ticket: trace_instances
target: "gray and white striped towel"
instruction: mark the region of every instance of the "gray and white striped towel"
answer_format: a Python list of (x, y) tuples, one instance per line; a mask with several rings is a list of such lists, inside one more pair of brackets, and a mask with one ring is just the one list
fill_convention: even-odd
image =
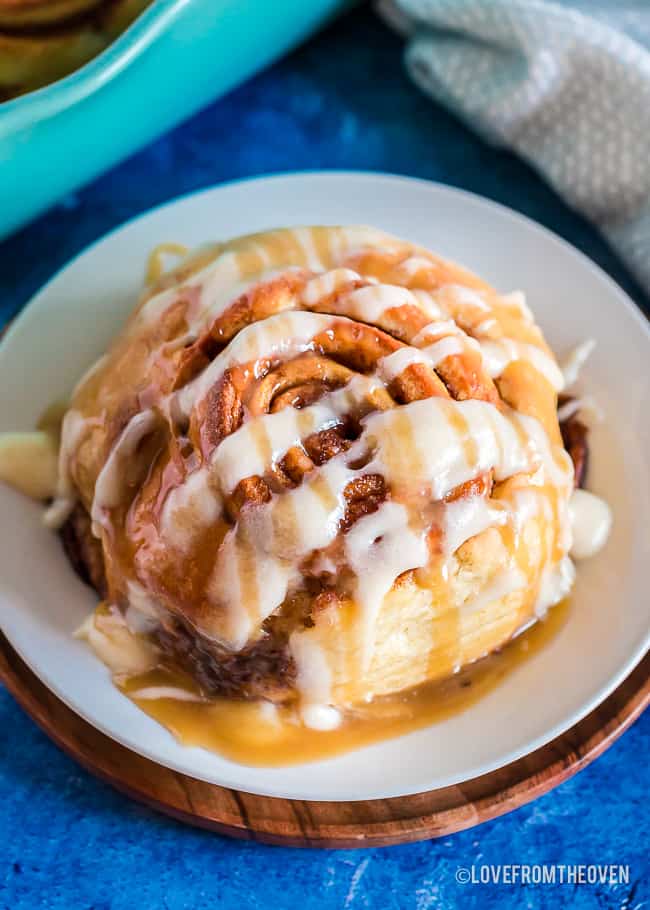
[(407, 36), (406, 65), (414, 81), (428, 94), (453, 110), (490, 142), (511, 148), (533, 165), (572, 206), (594, 221), (650, 292), (650, 0), (573, 0), (559, 3), (546, 0), (385, 0), (379, 3), (380, 12)]

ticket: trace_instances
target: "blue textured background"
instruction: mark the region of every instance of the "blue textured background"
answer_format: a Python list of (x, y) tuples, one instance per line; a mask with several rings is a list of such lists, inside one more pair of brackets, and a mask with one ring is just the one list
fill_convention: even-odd
[[(0, 689), (0, 906), (14, 910), (39, 907), (104, 910), (267, 907), (348, 908), (512, 907), (549, 908), (560, 906), (638, 910), (649, 905), (650, 818), (647, 810), (650, 715), (642, 719), (596, 763), (552, 793), (506, 817), (443, 840), (372, 851), (302, 851), (235, 842), (177, 824), (136, 805), (83, 772), (41, 734)], [(0, 246), (0, 321), (13, 316), (39, 286), (80, 249), (127, 218), (175, 195), (237, 177), (284, 170), (333, 167), (384, 170), (430, 178), (470, 189), (518, 209), (561, 234), (597, 261), (647, 310), (647, 301), (594, 230), (568, 209), (522, 162), (484, 145), (453, 118), (420, 95), (401, 72), (401, 43), (367, 11), (362, 10), (341, 20), (315, 40), (59, 206)], [(454, 881), (457, 867), (485, 863), (629, 863), (631, 884), (615, 886), (461, 886)]]

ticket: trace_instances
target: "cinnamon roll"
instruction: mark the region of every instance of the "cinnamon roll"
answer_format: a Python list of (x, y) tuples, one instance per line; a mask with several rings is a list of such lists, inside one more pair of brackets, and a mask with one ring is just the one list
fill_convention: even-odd
[[(572, 530), (575, 519), (574, 465), (557, 423), (557, 395), (564, 387), (564, 377), (520, 293), (501, 295), (473, 274), (411, 243), (367, 227), (314, 227), (268, 231), (199, 250), (146, 289), (135, 311), (108, 352), (79, 383), (62, 423), (57, 497), (47, 514), (61, 532), (71, 560), (106, 601), (162, 655), (193, 677), (201, 693), (293, 705), (306, 725), (332, 728), (349, 707), (445, 677), (500, 647), (567, 595), (573, 582)], [(565, 442), (584, 468), (584, 440), (574, 427)], [(603, 542), (609, 514), (596, 498)]]
[(0, 0), (0, 102), (39, 88), (67, 75), (83, 65), (102, 51), (144, 10), (151, 0)]

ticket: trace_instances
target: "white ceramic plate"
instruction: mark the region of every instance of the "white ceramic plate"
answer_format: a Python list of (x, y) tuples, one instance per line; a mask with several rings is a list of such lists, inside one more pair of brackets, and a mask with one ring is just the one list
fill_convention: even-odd
[(94, 595), (73, 575), (56, 537), (40, 526), (40, 508), (6, 488), (0, 488), (0, 603), (2, 626), (12, 644), (40, 678), (75, 711), (115, 740), (156, 761), (197, 778), (255, 793), (307, 799), (352, 800), (409, 794), (456, 783), (499, 767), (527, 753), (566, 730), (603, 700), (632, 669), (648, 647), (650, 538), (646, 527), (650, 514), (649, 328), (647, 322), (623, 292), (586, 258), (552, 234), (510, 210), (458, 190), (421, 181), (382, 175), (331, 173), (273, 177), (222, 186), (172, 202), (118, 229), (75, 259), (39, 293), (12, 326), (0, 349), (0, 430), (29, 429), (48, 404), (65, 396), (86, 367), (99, 355), (133, 305), (140, 288), (146, 256), (155, 243), (172, 240), (192, 245), (280, 225), (320, 223), (369, 223), (421, 243), (470, 267), (502, 290), (523, 288), (550, 342), (560, 355), (587, 336), (597, 339), (597, 348), (581, 378), (581, 385), (596, 397), (608, 418), (593, 434), (589, 486), (609, 500), (616, 517), (611, 540), (598, 558), (581, 564), (569, 621), (555, 641), (519, 668), (478, 704), (435, 726), (331, 760), (285, 769), (246, 768), (197, 748), (186, 748), (115, 690), (103, 665), (71, 634), (94, 605)]

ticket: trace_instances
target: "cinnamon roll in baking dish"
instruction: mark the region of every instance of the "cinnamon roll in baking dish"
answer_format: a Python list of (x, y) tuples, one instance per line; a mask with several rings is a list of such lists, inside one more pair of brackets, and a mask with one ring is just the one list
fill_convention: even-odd
[[(573, 582), (572, 515), (586, 511), (574, 497), (574, 465), (563, 443), (556, 410), (564, 378), (520, 292), (503, 296), (469, 272), (418, 247), (368, 227), (319, 227), (268, 231), (200, 250), (149, 286), (120, 336), (76, 388), (62, 426), (57, 497), (47, 514), (60, 525), (67, 552), (107, 603), (160, 654), (191, 675), (203, 696), (222, 695), (294, 706), (306, 725), (334, 727), (348, 707), (441, 678), (493, 651), (567, 595)], [(606, 508), (584, 493), (602, 539), (608, 530)], [(581, 530), (581, 553), (590, 551)]]
[(69, 74), (96, 56), (118, 37), (145, 8), (151, 0), (0, 0), (0, 102), (37, 89)]

